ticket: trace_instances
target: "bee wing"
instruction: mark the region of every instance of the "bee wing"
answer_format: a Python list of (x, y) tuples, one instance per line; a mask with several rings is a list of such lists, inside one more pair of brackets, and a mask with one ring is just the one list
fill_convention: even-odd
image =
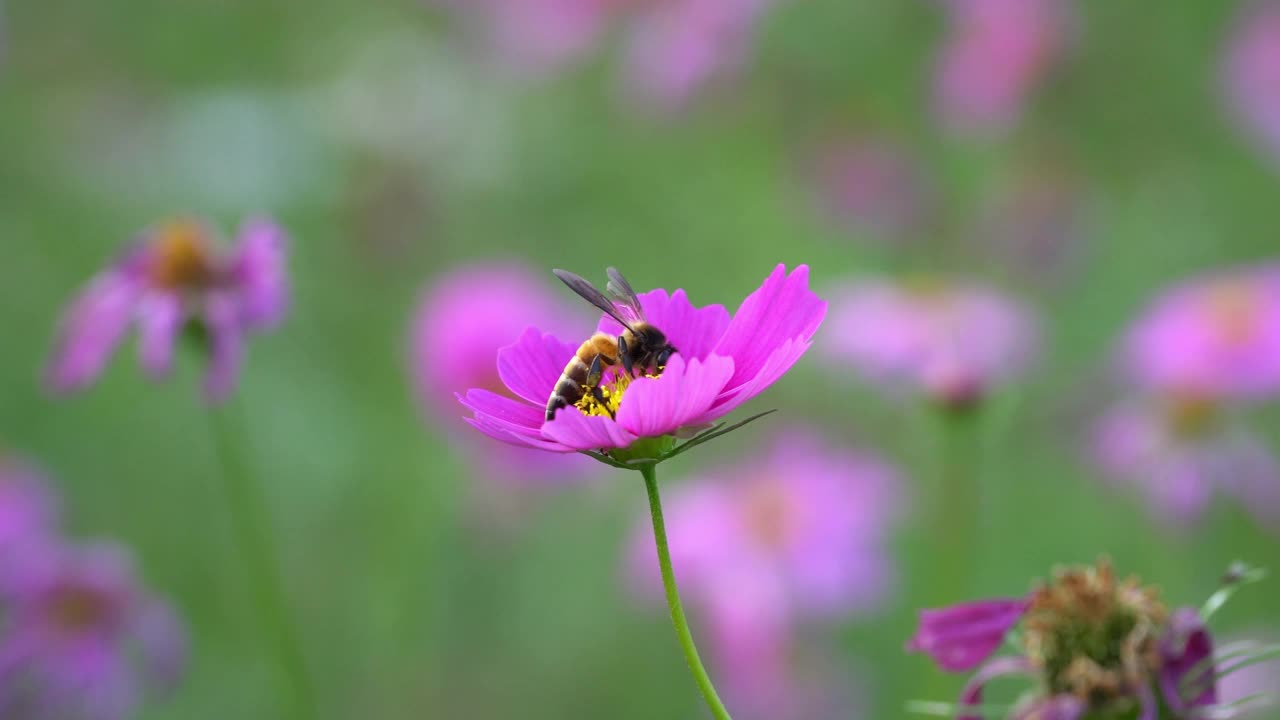
[(631, 320), (625, 319), (621, 308), (614, 302), (583, 278), (571, 272), (560, 269), (554, 269), (553, 273), (573, 291), (593, 305), (622, 324), (626, 329), (631, 329)]
[(644, 313), (637, 295), (631, 285), (615, 267), (608, 267), (607, 272), (608, 278), (607, 289), (616, 299), (619, 304), (631, 312), (636, 320), (644, 320)]

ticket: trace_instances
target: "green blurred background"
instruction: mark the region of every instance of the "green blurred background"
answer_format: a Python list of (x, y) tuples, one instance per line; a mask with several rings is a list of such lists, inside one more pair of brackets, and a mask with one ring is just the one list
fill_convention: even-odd
[[(736, 305), (777, 262), (810, 264), (819, 290), (850, 274), (905, 269), (985, 275), (1022, 294), (1044, 314), (1046, 349), (1026, 384), (999, 397), (984, 418), (982, 560), (967, 595), (1019, 593), (1054, 564), (1112, 555), (1118, 567), (1162, 584), (1172, 601), (1200, 603), (1231, 559), (1280, 566), (1280, 546), (1228, 501), (1216, 505), (1208, 522), (1185, 536), (1162, 530), (1130, 496), (1107, 493), (1082, 455), (1083, 432), (1117, 335), (1154, 290), (1200, 269), (1261, 258), (1276, 250), (1278, 173), (1229, 127), (1214, 82), (1233, 4), (1195, 1), (1080, 2), (1074, 50), (1030, 104), (1024, 122), (1001, 139), (976, 142), (947, 137), (929, 109), (929, 71), (944, 17), (930, 2), (819, 0), (779, 4), (763, 22), (753, 59), (735, 86), (673, 117), (646, 117), (617, 102), (613, 51), (538, 82), (499, 77), (471, 59), (443, 13), (409, 0), (363, 3), (328, 0), (46, 2), (22, 0), (4, 6), (4, 58), (0, 67), (0, 398), (0, 441), (49, 469), (62, 490), (73, 535), (118, 537), (135, 548), (149, 584), (178, 604), (194, 631), (192, 673), (174, 699), (148, 707), (145, 718), (274, 718), (272, 673), (231, 538), (193, 360), (167, 385), (151, 386), (123, 353), (93, 390), (62, 402), (51, 399), (37, 381), (62, 304), (138, 229), (177, 212), (208, 214), (229, 231), (246, 212), (271, 211), (293, 234), (294, 311), (282, 331), (255, 341), (234, 406), (250, 437), (251, 461), (268, 486), (288, 591), (326, 718), (690, 718), (703, 711), (661, 610), (638, 611), (619, 582), (622, 541), (645, 504), (639, 480), (601, 466), (595, 484), (516, 496), (518, 522), (505, 524), (476, 515), (465, 447), (445, 442), (440, 421), (419, 408), (408, 371), (408, 328), (422, 288), (460, 263), (522, 257), (534, 268), (569, 267), (593, 278), (608, 264), (621, 265), (637, 287), (686, 287), (695, 301)], [(802, 167), (814, 139), (841, 126), (871, 130), (902, 141), (921, 157), (939, 205), (937, 220), (897, 244), (860, 237), (815, 215)], [(894, 460), (922, 493), (937, 470), (926, 409), (891, 404), (808, 358), (750, 409), (779, 408), (777, 416), (664, 466), (667, 480), (734, 456), (785, 421), (803, 420)], [(1072, 268), (1053, 283), (995, 266), (973, 245), (984, 207), (1045, 157), (1081, 190), (1085, 221)], [(868, 717), (893, 718), (934, 672), (924, 658), (903, 655), (933, 550), (917, 517), (893, 545), (908, 581), (883, 614), (829, 628), (874, 703)], [(1247, 590), (1218, 619), (1224, 629), (1274, 624), (1280, 584)], [(1260, 431), (1280, 439), (1280, 412), (1262, 411)]]

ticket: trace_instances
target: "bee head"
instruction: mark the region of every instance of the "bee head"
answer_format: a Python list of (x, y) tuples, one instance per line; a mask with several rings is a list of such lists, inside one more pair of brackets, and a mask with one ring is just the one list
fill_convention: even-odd
[(634, 350), (635, 357), (649, 360), (655, 367), (660, 368), (666, 365), (672, 355), (678, 351), (668, 341), (664, 333), (654, 326), (647, 324), (641, 324), (634, 327), (632, 335), (637, 342), (637, 346)]

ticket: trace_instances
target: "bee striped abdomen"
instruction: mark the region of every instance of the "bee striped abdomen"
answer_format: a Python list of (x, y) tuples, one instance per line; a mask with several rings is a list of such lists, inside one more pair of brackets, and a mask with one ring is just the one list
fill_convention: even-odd
[(545, 419), (550, 422), (558, 409), (573, 405), (581, 399), (586, 391), (585, 387), (592, 363), (598, 356), (602, 366), (606, 367), (617, 363), (617, 339), (603, 333), (597, 333), (582, 344), (567, 364), (555, 386), (547, 403)]

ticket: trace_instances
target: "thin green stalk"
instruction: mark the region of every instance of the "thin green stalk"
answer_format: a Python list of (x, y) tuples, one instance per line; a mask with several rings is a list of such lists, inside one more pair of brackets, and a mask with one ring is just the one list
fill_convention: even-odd
[(679, 596), (669, 551), (656, 475), (656, 464), (647, 464), (640, 468), (647, 490), (660, 568), (671, 618), (688, 666), (698, 687), (714, 717), (718, 720), (732, 720), (717, 693), (701, 661), (687, 622)]
[(977, 409), (942, 409), (939, 484), (935, 491), (935, 501), (932, 525), (935, 534), (933, 546), (936, 560), (934, 572), (936, 588), (931, 601), (937, 607), (969, 600), (972, 587), (972, 573), (980, 565), (977, 556), (981, 509), (981, 499), (978, 462), (980, 456)]
[(244, 454), (245, 445), (236, 419), (224, 410), (209, 410), (211, 434), (219, 461), (239, 555), (248, 571), (250, 584), (261, 620), (270, 635), (281, 692), (289, 706), (288, 716), (297, 720), (309, 720), (316, 717), (316, 706), (305, 662), (283, 598), (268, 510), (260, 487), (249, 469)]

